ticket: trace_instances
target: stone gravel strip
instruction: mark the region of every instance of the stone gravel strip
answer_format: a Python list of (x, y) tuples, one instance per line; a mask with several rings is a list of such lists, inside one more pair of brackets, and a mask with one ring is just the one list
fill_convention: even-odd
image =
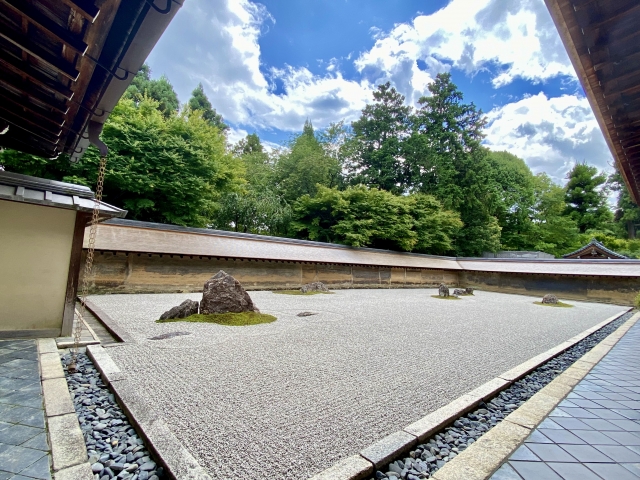
[(139, 386), (123, 380), (123, 376), (120, 370), (102, 346), (89, 346), (87, 350), (88, 355), (99, 372), (102, 380), (112, 389), (114, 396), (123, 408), (136, 429), (144, 438), (148, 446), (162, 463), (169, 477), (194, 480), (210, 480), (209, 476), (202, 467), (177, 439), (158, 415), (153, 410), (139, 393)]
[[(413, 448), (409, 440), (404, 448), (410, 450), (409, 455), (383, 466), (365, 450), (360, 453), (378, 468), (372, 478), (396, 480), (401, 479), (413, 480), (433, 478), (441, 480), (485, 478), (493, 472), (489, 469), (499, 467), (501, 460), (506, 457), (555, 406), (590, 369), (626, 331), (631, 326), (627, 321), (633, 314), (628, 312), (607, 324), (584, 338), (563, 353), (541, 365), (532, 372), (514, 383), (487, 402), (481, 402), (473, 412), (459, 418), (449, 427)], [(474, 451), (482, 452), (473, 455), (470, 450), (464, 460), (446, 465), (476, 442), (480, 442)], [(450, 410), (471, 405), (476, 395), (465, 395)], [(497, 465), (487, 465), (489, 456), (498, 460)], [(531, 367), (530, 361), (517, 368), (522, 370)], [(451, 419), (444, 418), (443, 423), (448, 423)], [(419, 440), (414, 436), (413, 446)], [(492, 430), (499, 423), (501, 428)], [(364, 478), (365, 476), (341, 478)], [(499, 378), (495, 385), (500, 386)]]
[(163, 476), (163, 469), (154, 462), (144, 444), (116, 402), (115, 397), (104, 384), (92, 362), (83, 352), (78, 355), (78, 373), (69, 373), (67, 366), (71, 360), (71, 356), (68, 352), (62, 358), (66, 378), (73, 401), (74, 415), (80, 423), (84, 447), (86, 443), (85, 459), (89, 456), (89, 477), (98, 480), (160, 480)]
[(48, 427), (49, 443), (51, 447), (52, 467), (55, 480), (90, 480), (92, 475), (82, 475), (87, 473), (87, 454), (79, 424), (72, 405), (58, 351), (57, 345), (54, 339), (37, 339), (38, 359), (40, 366), (42, 390), (46, 421)]

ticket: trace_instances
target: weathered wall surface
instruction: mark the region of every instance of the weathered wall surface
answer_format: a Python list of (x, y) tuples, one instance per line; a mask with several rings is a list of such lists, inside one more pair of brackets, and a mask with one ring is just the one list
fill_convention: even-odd
[(460, 284), (464, 286), (472, 286), (479, 289), (497, 292), (531, 295), (541, 297), (548, 293), (554, 293), (562, 299), (607, 303), (632, 306), (634, 298), (640, 291), (640, 277), (613, 277), (560, 275), (470, 271), (464, 271), (459, 274)]
[(318, 264), (289, 261), (277, 261), (221, 258), (200, 256), (101, 252), (96, 252), (94, 267), (95, 277), (92, 287), (92, 293), (156, 293), (200, 291), (207, 280), (221, 269), (235, 277), (249, 290), (298, 288), (305, 283), (321, 281), (331, 288), (391, 288), (436, 286), (443, 282), (453, 286), (458, 284), (457, 272), (433, 269), (417, 269), (370, 266), (329, 264)]
[(76, 213), (75, 211), (23, 203), (0, 200), (0, 338), (10, 336), (40, 336), (44, 337), (58, 336), (61, 331), (68, 273)]

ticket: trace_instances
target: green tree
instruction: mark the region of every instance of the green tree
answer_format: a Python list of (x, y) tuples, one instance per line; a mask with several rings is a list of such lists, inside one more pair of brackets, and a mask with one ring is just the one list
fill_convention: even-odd
[(209, 122), (213, 126), (224, 132), (229, 129), (229, 126), (225, 124), (222, 116), (216, 112), (205, 93), (203, 87), (202, 83), (199, 83), (197, 87), (193, 90), (191, 98), (189, 100), (188, 104), (191, 109), (195, 111), (197, 110), (202, 112), (203, 118)]
[(405, 149), (409, 190), (431, 194), (440, 200), (446, 208), (458, 211), (464, 226), (460, 231), (456, 240), (456, 252), (462, 256), (480, 255), (484, 251), (496, 251), (500, 246), (501, 228), (494, 214), (497, 208), (492, 173), (486, 149), (481, 146), (482, 132), (486, 122), (482, 114), (473, 103), (464, 103), (462, 94), (451, 80), (450, 74), (438, 74), (433, 82), (428, 87), (432, 95), (419, 100), (420, 107), (413, 116), (412, 132)]
[(135, 76), (125, 93), (124, 97), (133, 99), (138, 102), (145, 96), (153, 99), (158, 102), (158, 107), (163, 114), (167, 116), (177, 112), (179, 108), (179, 103), (177, 95), (167, 77), (163, 75), (159, 79), (155, 80), (151, 79), (151, 72), (150, 67), (146, 64), (143, 65)]
[[(123, 98), (111, 113), (103, 131), (102, 138), (110, 148), (104, 186), (104, 201), (129, 210), (127, 218), (148, 221), (198, 227), (207, 227), (218, 206), (217, 202), (222, 194), (238, 189), (242, 183), (243, 166), (226, 152), (224, 136), (197, 112), (164, 117), (158, 108), (158, 102), (143, 96), (137, 104), (130, 98)], [(63, 156), (55, 161), (47, 161), (15, 152), (1, 152), (0, 162), (10, 171), (92, 186), (96, 183), (99, 158), (98, 150), (91, 146), (79, 163), (71, 164)]]
[(222, 198), (212, 226), (219, 229), (246, 233), (261, 234), (276, 236), (286, 236), (292, 215), (291, 207), (276, 193), (269, 189), (249, 188), (245, 191), (228, 193)]
[(608, 181), (608, 185), (611, 190), (618, 193), (618, 197), (616, 207), (614, 214), (615, 230), (618, 235), (624, 238), (635, 239), (637, 235), (637, 228), (640, 224), (640, 207), (632, 201), (630, 194), (620, 172), (616, 169), (609, 177)]
[(303, 132), (291, 141), (289, 151), (281, 152), (276, 161), (275, 168), (275, 181), (285, 200), (292, 202), (303, 195), (315, 195), (317, 191), (317, 185), (332, 187), (337, 186), (340, 182), (341, 166), (338, 160), (326, 153), (321, 142), (317, 139), (311, 122), (307, 120), (304, 125)]
[(607, 204), (608, 198), (606, 186), (607, 176), (603, 173), (598, 172), (597, 168), (583, 163), (576, 163), (567, 176), (568, 182), (566, 186), (565, 200), (567, 205), (565, 213), (576, 222), (581, 233), (591, 229), (602, 230), (612, 219), (612, 214)]
[(396, 194), (403, 193), (406, 189), (406, 176), (404, 160), (404, 143), (409, 134), (410, 122), (412, 109), (404, 104), (405, 98), (388, 82), (378, 86), (377, 90), (373, 92), (374, 102), (363, 109), (360, 118), (352, 123), (353, 137), (350, 141), (348, 147), (350, 159), (346, 166), (349, 173), (351, 185), (363, 184), (372, 187), (377, 187)]
[(294, 206), (294, 218), (292, 229), (300, 238), (344, 244), (356, 247), (369, 247), (437, 254), (449, 253), (453, 248), (452, 238), (462, 225), (456, 213), (444, 210), (439, 202), (431, 196), (421, 194), (405, 196), (398, 196), (384, 190), (359, 185), (346, 188), (343, 192), (335, 188), (319, 186), (317, 196), (303, 195)]
[(524, 161), (516, 156), (505, 151), (495, 152), (489, 150), (487, 158), (490, 166), (491, 178), (491, 183), (494, 187), (495, 208), (494, 212), (501, 230), (501, 248), (509, 250), (530, 250), (533, 246), (531, 239), (533, 229), (532, 212), (535, 201), (535, 180), (531, 171)]
[(534, 177), (534, 201), (532, 217), (533, 226), (529, 242), (534, 249), (558, 256), (573, 251), (581, 246), (578, 227), (576, 221), (565, 214), (566, 209), (565, 196), (565, 189), (554, 183), (546, 173), (540, 173)]

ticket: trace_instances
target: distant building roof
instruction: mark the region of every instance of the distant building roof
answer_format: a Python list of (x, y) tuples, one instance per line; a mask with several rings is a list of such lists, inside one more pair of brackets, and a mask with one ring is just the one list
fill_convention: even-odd
[(563, 258), (578, 259), (626, 259), (627, 257), (611, 250), (606, 247), (600, 242), (593, 237), (588, 244), (573, 252), (563, 255)]
[[(6, 200), (88, 212), (92, 212), (94, 207), (94, 193), (88, 187), (7, 172), (0, 170), (0, 200)], [(100, 201), (100, 217), (104, 219), (111, 218), (124, 218), (128, 212)]]

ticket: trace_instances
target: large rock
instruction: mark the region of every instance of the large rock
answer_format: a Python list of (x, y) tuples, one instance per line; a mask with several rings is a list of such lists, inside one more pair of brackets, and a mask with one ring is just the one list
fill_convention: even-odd
[(547, 294), (543, 297), (542, 302), (544, 304), (556, 304), (558, 303), (558, 299), (556, 295), (552, 294)]
[(237, 313), (254, 311), (259, 312), (249, 295), (235, 278), (221, 270), (204, 284), (203, 297), (200, 303), (200, 314), (230, 313)]
[(198, 302), (193, 300), (186, 300), (178, 306), (172, 308), (161, 315), (160, 320), (174, 319), (185, 318), (198, 313)]
[(466, 294), (469, 295), (474, 295), (474, 288), (468, 287), (466, 289), (465, 287)]
[(467, 293), (465, 289), (454, 289), (453, 294), (453, 296), (462, 296), (467, 295)]
[(441, 297), (445, 297), (445, 298), (450, 296), (450, 292), (448, 287), (443, 283), (441, 283), (439, 287), (439, 296)]
[(305, 293), (313, 291), (328, 292), (329, 290), (326, 286), (326, 285), (321, 282), (315, 282), (307, 284), (306, 284), (301, 287), (300, 292)]

